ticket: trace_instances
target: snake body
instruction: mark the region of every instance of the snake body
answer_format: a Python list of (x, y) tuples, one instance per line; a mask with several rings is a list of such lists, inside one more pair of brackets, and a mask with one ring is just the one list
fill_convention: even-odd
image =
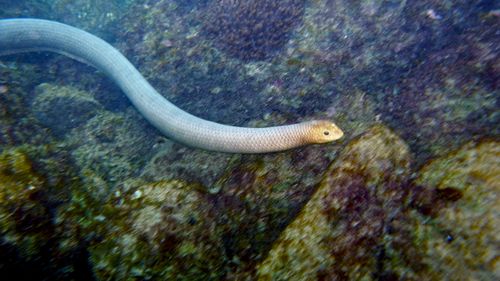
[(103, 40), (89, 33), (77, 28), (57, 22), (38, 19), (2, 19), (0, 23), (0, 55), (22, 52), (39, 51), (50, 51), (65, 55), (87, 63), (99, 69), (114, 81), (123, 91), (134, 105), (147, 120), (166, 136), (189, 146), (216, 151), (234, 153), (262, 153), (286, 150), (308, 144), (329, 142), (340, 138), (344, 134), (333, 122), (322, 120), (310, 121), (289, 125), (260, 128), (237, 127), (220, 124), (202, 119), (181, 110), (158, 93), (139, 72), (119, 51)]

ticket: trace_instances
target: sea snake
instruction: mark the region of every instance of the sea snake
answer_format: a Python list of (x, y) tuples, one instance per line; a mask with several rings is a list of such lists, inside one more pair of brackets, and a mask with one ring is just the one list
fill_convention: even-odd
[(52, 51), (92, 65), (107, 75), (119, 86), (142, 115), (153, 125), (166, 136), (186, 145), (208, 150), (232, 153), (265, 153), (285, 150), (309, 144), (330, 142), (343, 137), (343, 132), (332, 122), (324, 120), (316, 120), (288, 125), (260, 128), (253, 128), (224, 125), (199, 118), (180, 109), (166, 99), (155, 90), (138, 71), (119, 51), (103, 40), (85, 31), (62, 23), (47, 20), (23, 18), (25, 19), (0, 19), (0, 55), (23, 52), (40, 51)]

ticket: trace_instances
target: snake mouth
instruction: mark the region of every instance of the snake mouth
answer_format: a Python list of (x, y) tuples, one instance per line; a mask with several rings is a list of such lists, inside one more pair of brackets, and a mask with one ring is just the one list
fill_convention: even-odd
[(335, 129), (334, 136), (333, 140), (337, 140), (342, 138), (344, 135), (343, 131), (339, 129), (337, 129), (336, 131)]

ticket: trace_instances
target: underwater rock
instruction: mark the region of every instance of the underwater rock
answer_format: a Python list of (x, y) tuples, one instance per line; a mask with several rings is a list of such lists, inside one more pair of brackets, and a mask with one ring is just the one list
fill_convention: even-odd
[(104, 38), (109, 36), (109, 32), (102, 29), (113, 27), (120, 18), (122, 14), (126, 13), (126, 10), (134, 0), (108, 1), (103, 1), (98, 4), (90, 2), (86, 0), (53, 0), (51, 1), (4, 1), (0, 2), (0, 18), (30, 17), (37, 18), (47, 18), (47, 15), (51, 15), (51, 19), (75, 26), (99, 35)]
[[(425, 52), (415, 53), (411, 56), (421, 59), (406, 75), (401, 75), (399, 84), (380, 96), (380, 110), (383, 116), (382, 120), (387, 123), (399, 133), (416, 153), (418, 164), (422, 164), (429, 159), (444, 155), (470, 141), (500, 135), (500, 115), (498, 111), (499, 52), (500, 46), (496, 32), (500, 27), (500, 21), (491, 19), (486, 16), (496, 6), (493, 1), (446, 1), (406, 1), (412, 8), (420, 19), (411, 24), (420, 27), (418, 34), (427, 34), (426, 39), (421, 41), (424, 45)], [(439, 15), (440, 19), (432, 19), (434, 13)], [(409, 53), (404, 57), (410, 57)]]
[(369, 93), (383, 89), (398, 82), (402, 71), (409, 67), (416, 56), (425, 51), (427, 44), (431, 39), (426, 32), (419, 32), (419, 10), (412, 1), (386, 1), (370, 0), (362, 1), (340, 0), (318, 0), (309, 2), (306, 8), (304, 17), (305, 27), (300, 29), (294, 39), (296, 45), (293, 54), (287, 59), (293, 64), (299, 64), (315, 72), (327, 83), (333, 83), (346, 89), (357, 88)]
[[(256, 76), (247, 75), (243, 63), (237, 59), (228, 58), (225, 54), (212, 47), (206, 36), (201, 36), (201, 28), (200, 19), (207, 13), (203, 5), (194, 5), (189, 13), (178, 14), (176, 2), (169, 0), (147, 0), (136, 4), (123, 20), (123, 25), (119, 38), (118, 47), (132, 62), (158, 91), (177, 106), (196, 116), (209, 120), (226, 124), (237, 125), (245, 125), (249, 120), (262, 118), (262, 107), (257, 105), (266, 103), (267, 97), (260, 97), (259, 93), (262, 89), (262, 82), (258, 81), (265, 78), (263, 73)], [(173, 46), (167, 48), (164, 44), (165, 40), (172, 42)], [(236, 98), (238, 102), (229, 102)], [(274, 110), (270, 106), (269, 111)]]
[(500, 267), (498, 255), (498, 247), (500, 243), (498, 228), (500, 224), (500, 143), (495, 141), (482, 141), (477, 143), (472, 142), (453, 152), (441, 158), (432, 161), (423, 167), (417, 180), (418, 184), (434, 186), (445, 195), (452, 195), (461, 199), (440, 210), (432, 221), (422, 225), (420, 241), (423, 249), (425, 249), (427, 266), (434, 272), (437, 280), (500, 280)]
[(66, 215), (62, 212), (61, 216), (74, 220), (80, 225), (78, 232), (88, 239), (94, 237), (89, 244), (88, 249), (94, 273), (98, 280), (128, 280), (132, 279), (151, 280), (219, 280), (224, 273), (224, 253), (220, 236), (212, 208), (204, 196), (188, 184), (178, 181), (164, 181), (136, 186), (122, 186), (106, 201), (88, 211), (83, 204), (76, 202)]
[(23, 151), (16, 149), (11, 149), (3, 152), (0, 156), (0, 262), (0, 273), (4, 273), (11, 272), (16, 273), (16, 267), (28, 261), (33, 261), (37, 259), (51, 243), (49, 240), (52, 236), (53, 232), (50, 210), (45, 206), (41, 202), (44, 196), (44, 181), (40, 176), (36, 174), (32, 168), (32, 164), (28, 157)]
[(72, 154), (78, 166), (84, 171), (91, 171), (103, 179), (112, 184), (125, 180), (130, 177), (139, 175), (140, 169), (146, 161), (154, 144), (154, 139), (150, 137), (150, 133), (153, 134), (153, 130), (139, 115), (134, 109), (128, 109), (125, 114), (103, 111), (78, 129), (73, 130), (67, 141), (78, 146), (73, 150)]
[(204, 16), (204, 31), (214, 40), (214, 44), (232, 56), (244, 61), (259, 60), (270, 58), (287, 43), (290, 33), (297, 24), (301, 23), (304, 10), (305, 1), (301, 0), (293, 0), (271, 1), (267, 0), (239, 1), (217, 0), (211, 2), (208, 7)]
[(434, 160), (423, 168), (415, 182), (410, 169), (411, 159), (407, 145), (390, 131), (382, 126), (376, 126), (348, 145), (328, 170), (316, 193), (293, 222), (288, 226), (273, 246), (267, 257), (257, 268), (259, 280), (444, 280), (496, 280), (498, 276), (496, 249), (499, 239), (495, 229), (498, 224), (498, 191), (500, 150), (497, 142), (485, 142), (478, 145), (470, 145), (441, 159)]
[[(354, 280), (397, 280), (401, 278), (408, 280), (442, 280), (434, 277), (436, 273), (431, 267), (435, 260), (428, 260), (427, 250), (423, 248), (422, 239), (446, 239), (440, 235), (427, 237), (422, 225), (427, 223), (433, 218), (421, 213), (416, 207), (426, 198), (432, 197), (433, 188), (415, 185), (409, 180), (411, 175), (410, 165), (411, 159), (407, 145), (389, 130), (381, 126), (375, 126), (365, 134), (348, 144), (337, 160), (331, 165), (317, 191), (295, 220), (286, 229), (273, 247), (265, 261), (258, 266), (258, 275), (260, 280), (337, 280), (341, 279)], [(428, 204), (441, 206), (457, 199), (453, 198), (440, 199), (435, 198)]]
[(210, 187), (214, 185), (215, 181), (220, 177), (232, 159), (237, 158), (237, 154), (216, 153), (187, 147), (169, 140), (166, 140), (161, 144), (156, 145), (159, 151), (151, 158), (145, 166), (140, 177), (148, 181), (154, 181), (174, 179), (180, 179), (194, 183), (198, 183), (206, 187)]
[[(0, 155), (0, 265), (0, 273), (6, 276), (15, 276), (23, 280), (70, 280), (74, 277), (72, 269), (78, 266), (78, 259), (82, 257), (72, 249), (62, 247), (58, 244), (60, 237), (54, 222), (55, 208), (67, 199), (68, 189), (74, 185), (73, 172), (64, 159), (59, 159), (60, 153), (40, 147), (23, 146), (4, 150)], [(45, 175), (50, 170), (51, 175)], [(67, 270), (61, 271), (64, 266)]]
[[(259, 280), (307, 280), (344, 278), (356, 280), (372, 276), (377, 269), (377, 255), (381, 253), (384, 246), (384, 233), (389, 224), (400, 223), (404, 213), (399, 205), (403, 199), (405, 178), (409, 175), (410, 156), (408, 148), (394, 133), (382, 126), (375, 126), (362, 136), (349, 143), (326, 173), (316, 192), (297, 217), (286, 229), (275, 243), (268, 256), (257, 268)], [(411, 224), (411, 220), (404, 223)]]
[(59, 86), (43, 83), (36, 87), (35, 92), (35, 96), (32, 105), (32, 110), (35, 117), (44, 125), (50, 128), (56, 135), (61, 136), (67, 133), (72, 129), (78, 127), (97, 114), (103, 107), (87, 93), (70, 87), (63, 86)]
[(44, 186), (44, 180), (33, 171), (31, 163), (27, 155), (20, 150), (16, 149), (11, 149), (3, 152), (0, 156), (0, 232), (4, 237), (8, 236), (11, 243), (23, 244), (19, 240), (24, 241), (31, 244), (23, 246), (34, 251), (41, 241), (30, 241), (30, 234), (40, 232), (50, 221), (50, 217), (47, 209), (39, 203), (36, 197), (40, 195)]
[(335, 97), (330, 100), (330, 104), (326, 110), (325, 109), (327, 118), (334, 118), (335, 122), (341, 127), (344, 132), (349, 132), (348, 139), (359, 135), (375, 124), (380, 123), (380, 116), (377, 112), (377, 105), (373, 98), (365, 92), (358, 90), (351, 91), (348, 95), (340, 97)]
[[(419, 152), (419, 162), (423, 163), (430, 158), (445, 155), (451, 151), (472, 140), (476, 140), (486, 136), (500, 136), (500, 115), (498, 111), (498, 93), (487, 84), (487, 80), (478, 79), (475, 73), (469, 69), (464, 69), (463, 65), (472, 64), (464, 60), (465, 55), (457, 55), (455, 50), (449, 50), (433, 57), (414, 70), (414, 77), (408, 78), (405, 84), (394, 94), (390, 94), (384, 97), (385, 101), (381, 103), (381, 112), (390, 112), (390, 115), (385, 115), (383, 120), (395, 128), (406, 139), (413, 150)], [(442, 61), (451, 59), (451, 53), (458, 67), (451, 67)], [(433, 69), (433, 74), (429, 76), (429, 69)], [(469, 48), (463, 48), (464, 52), (469, 52)]]
[(233, 159), (224, 173), (210, 189), (212, 203), (220, 215), (216, 219), (222, 231), (230, 265), (229, 275), (236, 280), (244, 280), (253, 279), (255, 265), (263, 259), (264, 255), (286, 226), (310, 197), (314, 190), (314, 185), (318, 183), (321, 178), (321, 173), (330, 161), (326, 151), (334, 152), (336, 147), (321, 149), (317, 146), (298, 150), (288, 153), (281, 153), (265, 155), (247, 155)]
[(211, 0), (174, 0), (172, 1), (177, 5), (172, 5), (176, 11), (176, 12), (181, 13), (187, 13), (191, 11), (195, 8), (205, 8), (207, 4), (211, 2)]
[(182, 179), (191, 182), (199, 183), (199, 188), (209, 194), (210, 201), (219, 214), (216, 220), (221, 229), (230, 265), (228, 275), (235, 279), (251, 278), (254, 267), (259, 262), (281, 232), (310, 197), (321, 177), (322, 172), (334, 156), (340, 145), (336, 143), (325, 146), (313, 146), (282, 153), (263, 155), (232, 155), (195, 150), (167, 141), (159, 151), (146, 166), (141, 177), (146, 180)]
[[(342, 102), (355, 91), (365, 92), (375, 102), (378, 118), (396, 131), (410, 146), (419, 165), (431, 158), (446, 154), (473, 139), (500, 134), (497, 94), (499, 75), (498, 71), (500, 46), (496, 32), (499, 28), (500, 21), (485, 16), (496, 8), (492, 1), (382, 1), (319, 0), (307, 2), (304, 18), (304, 28), (298, 29), (289, 48), (288, 67), (282, 67), (283, 72), (292, 73), (293, 77), (288, 86), (319, 84), (318, 90), (306, 92), (318, 93), (312, 100), (318, 100), (318, 96), (330, 95)], [(307, 81), (307, 73), (313, 73)], [(322, 108), (321, 104), (312, 108)], [(301, 99), (302, 104), (308, 99)]]
[[(323, 81), (312, 79), (317, 76), (330, 79), (337, 75), (330, 73), (325, 74), (314, 65), (304, 69), (288, 65), (287, 60), (281, 60), (281, 56), (288, 57), (288, 45), (287, 50), (271, 61), (255, 61), (247, 62), (236, 59), (212, 46), (210, 39), (202, 35), (200, 20), (208, 15), (207, 8), (200, 6), (195, 7), (187, 14), (180, 15), (173, 9), (171, 0), (150, 0), (135, 5), (123, 21), (123, 27), (117, 43), (119, 48), (155, 87), (165, 97), (181, 108), (199, 117), (226, 124), (241, 126), (255, 126), (251, 122), (268, 118), (266, 122), (258, 125), (267, 126), (298, 122), (306, 119), (325, 118), (324, 112), (332, 102), (332, 92)], [(167, 48), (161, 43), (167, 40), (173, 41), (173, 46)], [(279, 89), (278, 93), (269, 89)]]
[(5, 146), (14, 146), (22, 144), (39, 144), (44, 143), (50, 140), (52, 136), (46, 132), (49, 130), (39, 122), (31, 113), (28, 109), (31, 103), (33, 88), (40, 83), (39, 81), (43, 80), (41, 67), (31, 64), (19, 64), (13, 65), (0, 63), (0, 85), (3, 89), (4, 93), (0, 94), (0, 150)]

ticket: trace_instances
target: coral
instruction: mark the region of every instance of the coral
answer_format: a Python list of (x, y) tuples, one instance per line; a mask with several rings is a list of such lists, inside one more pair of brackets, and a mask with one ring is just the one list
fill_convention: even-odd
[(245, 61), (266, 59), (271, 57), (286, 44), (290, 36), (291, 31), (301, 20), (304, 10), (304, 0), (290, 0), (278, 1), (262, 0), (250, 1), (216, 0), (211, 3), (207, 9), (204, 19), (204, 30), (209, 36), (213, 38), (215, 45), (222, 49), (230, 55)]

